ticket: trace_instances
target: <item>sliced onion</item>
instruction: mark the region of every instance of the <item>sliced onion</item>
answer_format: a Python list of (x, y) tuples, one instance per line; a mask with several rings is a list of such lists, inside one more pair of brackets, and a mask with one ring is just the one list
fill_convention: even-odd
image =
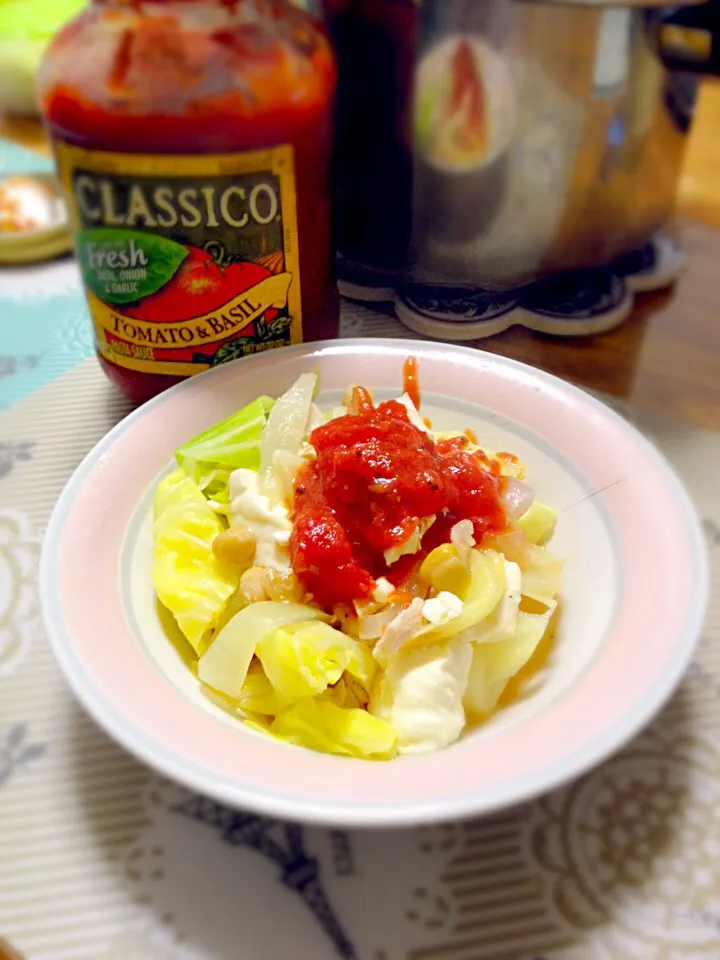
[(403, 604), (396, 603), (388, 606), (376, 613), (358, 617), (359, 631), (359, 638), (362, 640), (374, 640), (379, 638), (383, 632), (398, 615), (403, 609)]
[(369, 599), (354, 599), (352, 602), (355, 612), (358, 617), (365, 616), (378, 612), (384, 604), (379, 603), (371, 598)]
[(396, 401), (406, 409), (410, 423), (417, 429), (434, 440), (433, 434), (426, 424), (423, 418), (418, 411), (409, 395), (405, 393)]
[(273, 456), (273, 463), (280, 501), (292, 497), (294, 478), (300, 467), (307, 463), (301, 456), (288, 450), (277, 449)]
[(450, 535), (451, 542), (455, 547), (459, 558), (466, 568), (470, 569), (470, 560), (472, 548), (477, 544), (474, 535), (474, 527), (472, 521), (467, 518), (458, 522), (451, 528)]
[(520, 530), (513, 530), (494, 536), (483, 539), (483, 546), (488, 549), (495, 550), (502, 554), (506, 560), (517, 563), (521, 568), (526, 567), (529, 542), (524, 532)]
[(353, 385), (346, 391), (344, 402), (347, 406), (347, 412), (351, 415), (357, 415), (365, 411), (368, 403), (372, 404), (373, 400), (372, 392), (366, 388), (359, 386)]
[(307, 433), (310, 434), (315, 429), (325, 423), (326, 419), (325, 415), (321, 409), (314, 403), (311, 403), (310, 408), (307, 426)]
[(507, 477), (504, 491), (500, 498), (500, 502), (504, 510), (508, 523), (512, 524), (527, 512), (534, 500), (534, 491), (526, 484), (512, 477)]
[(419, 574), (421, 564), (418, 563), (414, 569), (412, 574), (397, 585), (397, 591), (415, 598), (425, 599), (430, 589), (429, 585)]
[(209, 648), (198, 660), (198, 677), (201, 682), (232, 699), (239, 698), (257, 644), (264, 636), (275, 628), (309, 620), (325, 620), (329, 619), (321, 610), (303, 604), (262, 601), (246, 606), (238, 611), (216, 634)]
[(313, 372), (301, 375), (295, 383), (277, 400), (270, 413), (260, 441), (260, 463), (258, 477), (260, 493), (267, 495), (273, 505), (281, 501), (282, 495), (274, 464), (274, 457), (277, 451), (282, 450), (296, 454), (305, 437), (314, 393), (317, 383), (317, 376)]
[(417, 555), (416, 561), (412, 566), (404, 578), (396, 583), (394, 593), (401, 594), (405, 597), (425, 599), (430, 589), (429, 583), (421, 577), (420, 572), (424, 555)]

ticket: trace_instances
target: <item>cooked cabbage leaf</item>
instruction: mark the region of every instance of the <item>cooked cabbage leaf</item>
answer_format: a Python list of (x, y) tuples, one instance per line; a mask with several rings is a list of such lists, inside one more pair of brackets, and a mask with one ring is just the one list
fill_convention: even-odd
[(462, 702), (472, 660), (472, 645), (462, 637), (456, 636), (447, 641), (401, 652), (391, 661), (374, 686), (370, 709), (372, 713), (389, 722), (398, 733), (398, 749), (401, 754), (418, 754), (441, 748), (457, 740), (465, 724), (465, 715)]
[(529, 545), (528, 560), (524, 567), (521, 563), (522, 577), (522, 594), (547, 606), (554, 606), (553, 601), (560, 591), (562, 582), (563, 560), (543, 547)]
[(463, 602), (463, 609), (461, 615), (437, 625), (432, 625), (419, 631), (411, 645), (420, 644), (435, 643), (453, 636), (481, 622), (492, 612), (502, 598), (505, 588), (505, 575), (503, 558), (496, 551), (472, 549), (470, 556), (470, 581), (466, 587), (458, 591), (458, 596)]
[(246, 606), (233, 616), (217, 634), (198, 664), (198, 676), (201, 681), (215, 690), (235, 700), (240, 700), (252, 658), (258, 645), (266, 635), (275, 629), (294, 623), (316, 619), (327, 619), (322, 610), (301, 604), (269, 601), (260, 601)]
[(556, 510), (535, 500), (527, 511), (513, 525), (515, 529), (523, 531), (532, 544), (540, 544), (546, 542), (553, 533), (558, 515)]
[(226, 419), (202, 432), (177, 450), (175, 456), (178, 464), (200, 488), (205, 496), (220, 503), (228, 502), (228, 478), (233, 469), (240, 467), (257, 470), (260, 462), (260, 447), (261, 437), (274, 403), (270, 397), (261, 396)]
[(517, 617), (521, 603), (522, 573), (518, 565), (505, 559), (504, 563), (505, 579), (505, 589), (501, 599), (489, 615), (483, 620), (463, 633), (466, 638), (475, 643), (494, 643), (512, 638), (515, 634), (517, 627)]
[(485, 644), (473, 644), (473, 657), (463, 703), (466, 710), (477, 715), (486, 716), (493, 712), (507, 684), (528, 662), (535, 652), (547, 629), (556, 605), (553, 603), (544, 614), (519, 612), (517, 616), (517, 627), (514, 637), (503, 641)]
[(254, 659), (251, 664), (237, 702), (238, 707), (243, 711), (274, 717), (289, 705), (275, 690), (269, 680), (260, 662)]
[(390, 724), (362, 709), (338, 707), (328, 699), (317, 698), (301, 700), (277, 717), (270, 727), (270, 733), (277, 738), (289, 743), (326, 753), (369, 759), (381, 760), (393, 758), (397, 751), (397, 734)]
[(546, 548), (534, 544), (519, 530), (486, 539), (487, 546), (501, 552), (506, 559), (518, 564), (522, 572), (522, 595), (538, 601), (548, 607), (560, 591), (562, 583), (563, 560)]
[(256, 653), (274, 690), (290, 703), (319, 694), (338, 682), (346, 671), (360, 682), (368, 692), (377, 666), (368, 647), (322, 621), (294, 623), (279, 627), (266, 634), (258, 643)]
[(152, 579), (154, 588), (160, 601), (174, 616), (179, 628), (198, 654), (202, 654), (207, 647), (208, 637), (227, 601), (239, 584), (236, 571), (219, 563), (212, 550), (212, 542), (224, 527), (209, 505), (197, 485), (178, 469), (161, 480), (155, 492), (153, 532), (154, 541)]

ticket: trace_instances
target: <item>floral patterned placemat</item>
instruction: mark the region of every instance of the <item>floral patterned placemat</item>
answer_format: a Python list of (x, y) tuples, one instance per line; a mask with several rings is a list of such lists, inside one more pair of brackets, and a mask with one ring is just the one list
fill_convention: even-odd
[[(127, 755), (101, 732), (77, 704), (51, 658), (39, 618), (36, 575), (42, 532), (60, 490), (82, 456), (128, 409), (95, 366), (75, 268), (69, 260), (33, 270), (0, 273), (0, 317), (4, 322), (0, 369), (0, 960), (190, 960), (700, 960), (720, 957), (720, 612), (715, 589), (705, 633), (690, 672), (672, 701), (653, 725), (617, 757), (565, 789), (490, 819), (414, 831), (350, 833), (281, 824), (247, 813), (231, 811), (165, 781)], [(620, 407), (676, 464), (704, 518), (715, 586), (720, 578), (720, 499), (717, 493), (720, 435)], [(355, 306), (344, 308), (343, 335), (400, 335), (398, 322)]]

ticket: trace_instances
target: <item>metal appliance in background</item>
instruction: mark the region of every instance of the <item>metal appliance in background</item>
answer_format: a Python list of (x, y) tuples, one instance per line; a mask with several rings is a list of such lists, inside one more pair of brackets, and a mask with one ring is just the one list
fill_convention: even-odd
[(335, 43), (339, 64), (337, 175), (337, 243), (345, 289), (370, 299), (395, 291), (439, 286), (492, 291), (514, 290), (560, 272), (604, 265), (641, 246), (665, 224), (672, 213), (700, 72), (718, 72), (718, 3), (682, 8), (648, 4), (598, 5), (579, 0), (563, 3), (514, 0), (324, 0), (323, 13)]

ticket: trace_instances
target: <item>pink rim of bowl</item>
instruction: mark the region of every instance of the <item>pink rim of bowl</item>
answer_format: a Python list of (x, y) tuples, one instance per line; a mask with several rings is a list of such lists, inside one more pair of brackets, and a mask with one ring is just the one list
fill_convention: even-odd
[[(52, 649), (77, 698), (105, 731), (141, 760), (189, 788), (231, 805), (283, 818), (350, 827), (400, 827), (490, 813), (543, 793), (590, 769), (628, 742), (664, 705), (687, 668), (702, 627), (708, 588), (706, 551), (696, 513), (680, 481), (656, 449), (620, 417), (588, 394), (546, 373), (511, 360), (462, 347), (412, 341), (368, 339), (301, 345), (233, 362), (185, 382), (139, 408), (109, 432), (80, 465), (57, 502), (47, 532), (39, 571), (43, 614)], [(324, 391), (344, 389), (350, 381), (397, 390), (403, 361), (410, 353), (419, 359), (423, 390), (513, 421), (542, 439), (546, 448), (573, 464), (602, 508), (613, 537), (619, 588), (612, 624), (592, 659), (565, 689), (527, 722), (517, 723), (484, 738), (468, 737), (440, 752), (379, 764), (328, 756), (277, 743), (218, 719), (181, 695), (151, 664), (132, 631), (122, 600), (120, 559), (128, 527), (141, 498), (170, 461), (178, 444), (262, 392), (262, 380), (281, 374), (286, 386), (303, 370), (319, 368)]]

